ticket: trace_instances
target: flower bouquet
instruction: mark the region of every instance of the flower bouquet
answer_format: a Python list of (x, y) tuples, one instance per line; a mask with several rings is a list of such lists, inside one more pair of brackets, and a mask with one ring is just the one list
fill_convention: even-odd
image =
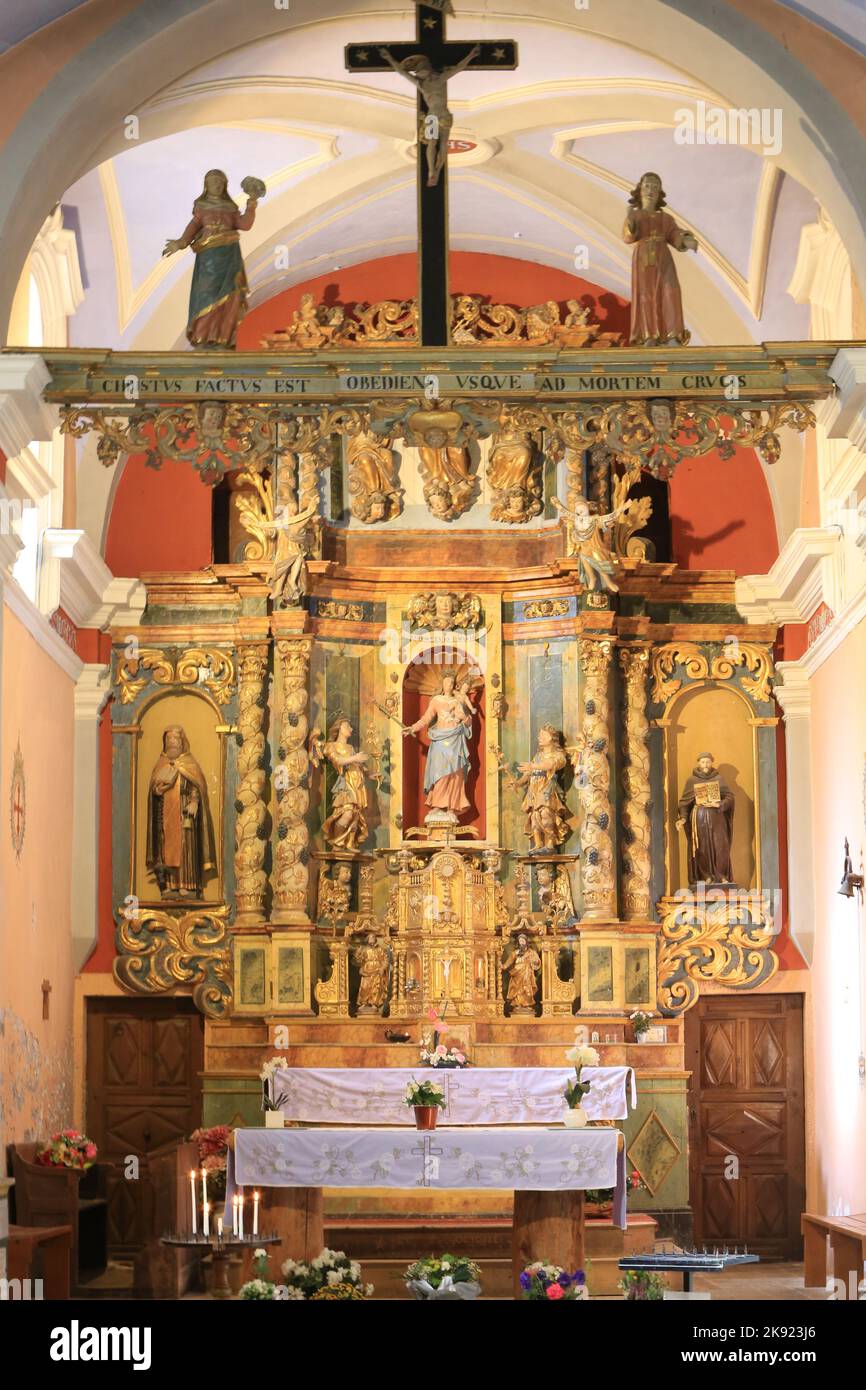
[(360, 1263), (349, 1260), (345, 1253), (325, 1248), (312, 1262), (301, 1262), (288, 1259), (282, 1264), (282, 1272), (286, 1282), (286, 1297), (297, 1300), (329, 1299), (354, 1300), (368, 1298), (373, 1294), (373, 1285), (362, 1283)]
[(265, 1125), (269, 1128), (282, 1128), (284, 1124), (282, 1108), (289, 1098), (285, 1092), (281, 1092), (277, 1095), (274, 1090), (274, 1079), (277, 1072), (288, 1068), (288, 1060), (284, 1055), (276, 1054), (266, 1061), (262, 1066), (259, 1074), (262, 1085), (262, 1109), (265, 1114)]
[(567, 1127), (583, 1127), (587, 1122), (587, 1116), (582, 1104), (584, 1096), (590, 1091), (591, 1082), (582, 1080), (582, 1067), (587, 1066), (599, 1066), (599, 1055), (595, 1048), (576, 1042), (573, 1047), (566, 1052), (566, 1058), (575, 1065), (575, 1080), (567, 1084), (564, 1094), (567, 1106), (564, 1121)]
[(446, 1253), (439, 1257), (430, 1257), (417, 1261), (408, 1267), (404, 1275), (407, 1287), (415, 1299), (424, 1301), (443, 1300), (451, 1301), (472, 1300), (478, 1297), (481, 1291), (479, 1266), (465, 1257), (454, 1256)]
[(275, 1301), (275, 1285), (269, 1276), (269, 1259), (266, 1249), (255, 1249), (253, 1261), (254, 1278), (246, 1283), (240, 1288), (238, 1296), (241, 1300), (254, 1301)]
[(39, 1148), (36, 1155), (36, 1163), (44, 1166), (65, 1167), (83, 1172), (90, 1168), (97, 1158), (97, 1147), (85, 1134), (73, 1129), (68, 1129), (54, 1133), (48, 1141)]
[(443, 1089), (436, 1083), (428, 1081), (418, 1081), (413, 1077), (406, 1087), (404, 1095), (405, 1104), (415, 1109), (416, 1129), (427, 1130), (435, 1128), (439, 1108), (444, 1108), (446, 1102)]
[(627, 1301), (654, 1301), (663, 1300), (666, 1287), (665, 1280), (659, 1275), (647, 1270), (627, 1271), (619, 1282), (619, 1287)]
[(570, 1274), (558, 1266), (542, 1261), (536, 1261), (526, 1267), (519, 1277), (522, 1292), (521, 1299), (533, 1301), (585, 1300), (589, 1297), (584, 1270), (578, 1270)]
[(441, 1043), (430, 1049), (428, 1038), (423, 1038), (420, 1056), (420, 1061), (429, 1067), (451, 1069), (463, 1068), (470, 1065), (464, 1053), (455, 1047), (450, 1048)]
[(643, 1039), (643, 1035), (647, 1032), (651, 1025), (651, 1016), (641, 1010), (635, 1010), (629, 1017), (633, 1027), (636, 1042), (641, 1043)]
[(233, 1131), (233, 1127), (228, 1125), (218, 1125), (207, 1128), (197, 1129), (189, 1138), (198, 1145), (199, 1167), (206, 1171), (209, 1194), (214, 1200), (224, 1200), (226, 1189), (226, 1171), (229, 1139)]

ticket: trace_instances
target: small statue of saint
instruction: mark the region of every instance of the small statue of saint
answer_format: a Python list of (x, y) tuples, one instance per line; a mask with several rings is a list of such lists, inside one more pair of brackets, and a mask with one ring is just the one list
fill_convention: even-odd
[(583, 497), (577, 500), (574, 509), (569, 509), (555, 496), (551, 502), (569, 518), (567, 525), (567, 552), (569, 556), (576, 556), (578, 560), (578, 573), (581, 582), (588, 591), (616, 592), (618, 587), (613, 577), (616, 568), (614, 555), (603, 534), (610, 531), (616, 519), (626, 508), (620, 508), (601, 516), (591, 514), (588, 503)]
[(162, 751), (154, 766), (149, 783), (146, 853), (146, 863), (156, 879), (162, 897), (201, 899), (205, 875), (216, 867), (216, 855), (205, 776), (199, 764), (190, 751), (186, 734), (181, 726), (171, 725), (163, 731)]
[(688, 875), (690, 887), (702, 882), (724, 884), (733, 884), (731, 855), (734, 808), (734, 796), (714, 765), (712, 753), (704, 752), (698, 757), (697, 764), (687, 779), (678, 804), (677, 828), (685, 831), (688, 848)]
[(504, 416), (498, 431), (493, 439), (487, 466), (487, 481), (494, 494), (491, 507), (491, 520), (512, 524), (524, 524), (543, 510), (541, 478), (539, 465), (540, 457), (532, 434), (519, 428), (513, 420)]
[(276, 538), (271, 583), (271, 596), (274, 607), (299, 606), (304, 592), (307, 559), (313, 549), (312, 523), (318, 512), (318, 498), (300, 512), (297, 495), (292, 491), (287, 493), (280, 512), (274, 522), (264, 524), (263, 529), (275, 532)]
[(552, 725), (546, 724), (539, 729), (537, 750), (531, 761), (518, 764), (517, 786), (527, 788), (521, 807), (526, 815), (525, 832), (531, 841), (534, 850), (555, 851), (568, 838), (571, 829), (568, 811), (561, 791), (560, 778), (567, 761), (561, 734)]
[(427, 57), (420, 54), (410, 56), (398, 63), (384, 47), (379, 50), (381, 56), (397, 74), (413, 83), (419, 90), (426, 106), (426, 113), (421, 119), (419, 136), (425, 146), (428, 186), (435, 186), (446, 163), (453, 117), (448, 107), (447, 85), (449, 80), (469, 66), (482, 51), (477, 43), (466, 57), (453, 66), (439, 70), (434, 69)]
[(458, 686), (455, 674), (448, 672), (442, 678), (440, 691), (431, 698), (423, 716), (405, 731), (414, 735), (424, 729), (428, 730), (430, 744), (425, 768), (424, 785), (426, 805), (432, 811), (449, 813), (447, 817), (456, 823), (459, 814), (471, 808), (466, 794), (465, 785), (470, 766), (469, 746), (475, 709), (469, 694), (472, 678), (466, 677)]
[(680, 228), (665, 208), (666, 200), (659, 174), (646, 172), (631, 193), (623, 233), (625, 243), (633, 244), (630, 344), (644, 346), (688, 343), (690, 336), (684, 326), (681, 295), (676, 269), (669, 247), (682, 251), (699, 249), (693, 233)]
[(576, 918), (571, 883), (566, 869), (561, 865), (554, 870), (553, 865), (542, 863), (537, 866), (536, 873), (540, 904), (547, 924), (552, 932), (568, 931), (574, 925)]
[(419, 446), (419, 454), (424, 485), (423, 490), (425, 501), (431, 513), (440, 520), (451, 520), (466, 510), (471, 500), (475, 485), (470, 469), (469, 451), (465, 446), (447, 444), (444, 435), (440, 441), (441, 430), (430, 430), (427, 436), (427, 442)]
[(350, 907), (352, 883), (352, 869), (350, 863), (342, 862), (333, 866), (333, 876), (324, 866), (319, 875), (317, 910), (319, 919), (329, 920), (335, 923), (348, 915)]
[(512, 1015), (518, 1013), (534, 1013), (538, 986), (538, 978), (541, 968), (541, 958), (525, 933), (521, 932), (509, 951), (507, 947), (503, 962), (503, 968), (509, 971), (509, 978), (506, 997)]
[(390, 952), (372, 932), (367, 935), (365, 944), (357, 947), (354, 952), (354, 958), (360, 974), (360, 980), (357, 998), (357, 1015), (372, 1014), (381, 1014), (388, 999), (390, 970)]
[(323, 835), (327, 843), (336, 848), (355, 852), (367, 838), (368, 828), (365, 812), (368, 802), (365, 773), (365, 767), (369, 760), (368, 753), (355, 750), (351, 742), (353, 730), (349, 720), (339, 718), (332, 724), (327, 741), (322, 743), (319, 729), (313, 729), (310, 738), (311, 759), (317, 768), (324, 757), (338, 774), (332, 789), (332, 812), (323, 823)]
[(394, 456), (389, 441), (376, 436), (370, 431), (363, 431), (348, 438), (346, 457), (348, 473), (348, 488), (351, 499), (350, 508), (353, 516), (368, 525), (386, 521), (398, 515), (402, 509), (400, 492), (394, 476)]
[(258, 200), (266, 193), (264, 182), (251, 177), (243, 179), (242, 187), (249, 197), (243, 214), (228, 193), (228, 181), (224, 171), (213, 169), (206, 172), (202, 194), (194, 202), (192, 218), (180, 238), (166, 240), (162, 256), (169, 256), (191, 245), (196, 257), (191, 289), (186, 337), (193, 348), (235, 348), (237, 329), (246, 312), (248, 284), (239, 244), (240, 232), (251, 229), (254, 224)]

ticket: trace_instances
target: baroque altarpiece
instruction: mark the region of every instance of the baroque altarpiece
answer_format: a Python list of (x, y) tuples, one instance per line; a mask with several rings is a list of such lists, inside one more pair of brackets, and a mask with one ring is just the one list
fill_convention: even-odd
[[(779, 872), (773, 629), (746, 625), (736, 609), (732, 573), (679, 569), (664, 550), (663, 484), (685, 457), (721, 468), (735, 445), (778, 459), (780, 428), (806, 429), (813, 401), (828, 393), (830, 352), (811, 345), (729, 350), (610, 348), (587, 323), (512, 310), (509, 323), (467, 295), (456, 301), (452, 347), (419, 349), (412, 304), (375, 306), (356, 322), (303, 304), (290, 331), (255, 354), (51, 355), (49, 397), (64, 404), (67, 431), (94, 432), (106, 467), (131, 452), (185, 461), (214, 492), (214, 562), (198, 572), (144, 574), (148, 599), (139, 626), (113, 632), (113, 882), (120, 984), (142, 994), (190, 990), (206, 1021), (205, 1120), (258, 1119), (258, 1062), (282, 1024), (294, 1065), (411, 1065), (431, 1006), (480, 1065), (558, 1064), (577, 1020), (608, 1063), (639, 1066), (639, 1106), (626, 1125), (628, 1156), (646, 1184), (637, 1204), (674, 1214), (688, 1206), (682, 1017), (705, 980), (751, 989), (776, 970), (773, 915)], [(628, 1018), (637, 1009), (655, 1016), (657, 1042), (637, 1045)]]

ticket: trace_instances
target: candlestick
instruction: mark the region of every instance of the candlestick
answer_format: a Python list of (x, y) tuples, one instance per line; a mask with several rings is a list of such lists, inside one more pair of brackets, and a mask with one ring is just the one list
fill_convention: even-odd
[(243, 1193), (240, 1193), (238, 1200), (238, 1235), (240, 1239), (244, 1239), (244, 1198)]
[(197, 1207), (196, 1200), (195, 1179), (196, 1175), (194, 1169), (190, 1171), (191, 1199), (191, 1230), (193, 1235), (197, 1235)]
[(253, 1229), (252, 1233), (255, 1238), (259, 1233), (259, 1207), (260, 1195), (258, 1191), (254, 1189), (253, 1200)]
[(205, 1239), (209, 1238), (210, 1232), (210, 1224), (209, 1220), (210, 1204), (206, 1201), (203, 1206), (203, 1232)]

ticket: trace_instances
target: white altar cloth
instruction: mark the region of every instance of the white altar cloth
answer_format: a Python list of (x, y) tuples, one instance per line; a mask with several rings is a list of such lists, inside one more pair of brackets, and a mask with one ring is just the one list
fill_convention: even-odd
[[(289, 1068), (275, 1072), (272, 1095), (283, 1100), (280, 1109), (289, 1121), (307, 1124), (354, 1124), (373, 1123), (414, 1125), (414, 1113), (405, 1105), (404, 1092), (410, 1078), (433, 1080), (445, 1091), (446, 1103), (440, 1122), (451, 1125), (556, 1124), (562, 1121), (565, 1085), (575, 1077), (574, 1067), (546, 1067), (435, 1069), (419, 1065), (413, 1068)], [(633, 1067), (583, 1067), (582, 1076), (592, 1084), (583, 1104), (589, 1120), (624, 1120), (637, 1101)]]
[(625, 1226), (625, 1158), (619, 1132), (612, 1128), (575, 1130), (563, 1128), (440, 1128), (406, 1134), (401, 1130), (387, 1127), (353, 1129), (320, 1127), (283, 1130), (236, 1128), (227, 1173), (227, 1203), (235, 1187), (483, 1188), (553, 1191), (615, 1188), (614, 1221)]

